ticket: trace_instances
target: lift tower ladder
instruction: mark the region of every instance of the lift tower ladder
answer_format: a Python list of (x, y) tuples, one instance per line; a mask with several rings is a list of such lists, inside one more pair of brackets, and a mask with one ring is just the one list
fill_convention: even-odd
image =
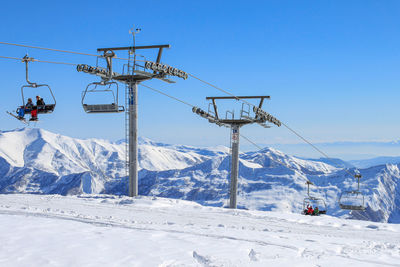
[[(212, 104), (212, 109), (206, 112), (197, 107), (193, 107), (193, 112), (208, 120), (210, 123), (214, 123), (220, 126), (231, 128), (231, 175), (229, 195), (230, 195), (230, 201), (229, 208), (237, 208), (237, 190), (239, 167), (239, 147), (240, 127), (248, 124), (257, 123), (266, 128), (271, 127), (265, 123), (269, 122), (279, 127), (281, 126), (281, 122), (270, 114), (262, 110), (262, 105), (265, 99), (270, 99), (270, 96), (226, 96), (222, 97), (206, 97), (206, 100), (211, 100)], [(221, 119), (219, 116), (216, 100), (228, 100), (256, 99), (260, 99), (258, 106), (253, 106), (253, 112), (250, 111), (250, 105), (245, 103), (242, 106), (242, 109), (240, 113), (240, 118), (236, 119), (235, 120), (233, 112), (231, 118), (226, 117), (225, 119)], [(249, 107), (246, 111), (245, 104)]]

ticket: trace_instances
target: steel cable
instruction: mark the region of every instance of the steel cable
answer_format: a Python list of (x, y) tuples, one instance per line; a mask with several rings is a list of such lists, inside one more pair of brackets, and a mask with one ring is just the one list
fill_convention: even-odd
[[(100, 55), (85, 53), (80, 52), (65, 50), (49, 48), (34, 46), (26, 45), (11, 43), (4, 42), (0, 42), (0, 44), (14, 46), (24, 47), (28, 48), (46, 50), (56, 52), (67, 53), (81, 55), (97, 57), (102, 57), (104, 56)], [(130, 60), (126, 58), (114, 57), (114, 59), (126, 60)], [(145, 62), (144, 60), (136, 60), (139, 61)]]
[(142, 84), (139, 84), (142, 86), (147, 88), (151, 90), (159, 93), (170, 98), (180, 102), (193, 108), (194, 106), (195, 108), (195, 106), (185, 101), (172, 96), (165, 93), (161, 91), (146, 85)]
[[(78, 64), (63, 62), (48, 61), (40, 60), (33, 58), (32, 57), (32, 62), (48, 63), (53, 64), (57, 64), (70, 65), (77, 66)], [(0, 58), (9, 59), (20, 60), (22, 61), (23, 59), (22, 58), (10, 57), (0, 56)]]

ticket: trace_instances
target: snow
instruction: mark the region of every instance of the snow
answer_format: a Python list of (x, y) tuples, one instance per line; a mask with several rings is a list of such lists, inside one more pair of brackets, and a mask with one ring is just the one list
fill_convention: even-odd
[[(77, 139), (53, 133), (42, 129), (32, 128), (26, 128), (12, 131), (4, 131), (0, 132), (0, 158), (4, 158), (9, 164), (15, 167), (33, 166), (38, 169), (60, 175), (64, 175), (91, 170), (102, 175), (100, 169), (106, 169), (112, 173), (108, 174), (114, 176), (119, 172), (124, 172), (125, 162), (125, 143), (121, 142), (116, 143), (112, 143), (106, 140), (94, 139)], [(149, 140), (141, 138), (139, 149), (139, 169), (143, 169), (154, 171), (170, 170), (172, 165), (176, 169), (181, 169), (189, 167), (202, 162), (216, 156), (220, 156), (225, 155), (229, 152), (228, 148), (221, 147), (211, 148), (197, 148), (186, 146), (179, 146), (156, 143)], [(110, 161), (115, 165), (112, 166), (107, 165)]]
[(236, 210), (202, 206), (193, 202), (151, 197), (141, 197), (133, 198), (104, 195), (63, 196), (53, 195), (5, 194), (0, 196), (0, 266), (7, 266), (350, 266), (400, 266), (400, 225), (341, 219), (329, 216), (314, 217), (291, 213)]

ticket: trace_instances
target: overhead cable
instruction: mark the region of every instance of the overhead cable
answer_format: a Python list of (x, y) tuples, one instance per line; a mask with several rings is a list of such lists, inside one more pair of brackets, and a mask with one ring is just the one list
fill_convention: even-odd
[(151, 90), (159, 93), (170, 98), (182, 103), (189, 106), (193, 108), (194, 106), (195, 108), (195, 106), (183, 100), (177, 98), (173, 96), (167, 94), (161, 91), (146, 85), (142, 84), (139, 84), (142, 86), (147, 88)]
[(11, 43), (4, 42), (0, 42), (0, 44), (15, 46), (30, 48), (37, 49), (53, 51), (57, 52), (68, 53), (81, 55), (92, 56), (98, 57), (99, 55), (85, 53), (72, 51), (63, 50), (57, 49), (49, 48), (34, 46), (26, 45)]
[[(102, 55), (85, 53), (73, 51), (65, 50), (50, 48), (42, 47), (27, 45), (11, 43), (4, 42), (0, 42), (0, 44), (14, 46), (24, 47), (28, 48), (46, 50), (56, 52), (67, 53), (81, 55), (97, 57), (102, 57)], [(126, 60), (130, 60), (129, 59), (125, 58), (114, 57), (114, 59)], [(135, 60), (137, 61), (141, 61), (146, 62), (143, 60)]]
[[(50, 61), (40, 60), (33, 58), (32, 57), (32, 62), (51, 63), (49, 64), (59, 64), (68, 65), (77, 66), (78, 64), (63, 62)], [(21, 60), (21, 61), (24, 59), (20, 58), (12, 57), (0, 56), (0, 58), (8, 59)]]
[(60, 62), (50, 61), (46, 61), (34, 59), (32, 60), (35, 62), (47, 63), (54, 64), (58, 64), (69, 65), (76, 66), (79, 64), (72, 63)]
[(22, 60), (22, 58), (8, 57), (4, 56), (0, 56), (0, 58), (9, 59)]

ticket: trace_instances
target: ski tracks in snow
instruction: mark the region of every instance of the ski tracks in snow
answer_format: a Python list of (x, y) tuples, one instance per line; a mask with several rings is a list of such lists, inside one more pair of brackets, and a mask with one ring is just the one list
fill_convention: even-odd
[[(196, 249), (192, 250), (191, 257), (198, 266), (261, 266), (267, 263), (280, 262), (285, 266), (291, 266), (294, 260), (300, 266), (307, 266), (311, 262), (328, 263), (332, 260), (359, 266), (371, 266), (375, 265), (400, 266), (400, 234), (397, 225), (374, 224), (356, 221), (350, 222), (328, 216), (314, 219), (295, 214), (280, 214), (257, 212), (228, 210), (201, 206), (188, 202), (168, 199), (140, 198), (135, 200), (110, 196), (98, 196), (76, 197), (19, 195), (0, 195), (0, 214), (26, 216), (59, 220), (73, 221), (103, 227), (114, 227), (136, 231), (147, 232), (151, 235), (162, 233), (174, 236), (174, 238), (197, 240), (223, 245), (227, 243), (246, 253), (239, 261), (228, 260), (229, 251), (223, 252), (220, 258), (218, 252), (212, 253)], [(179, 259), (175, 261), (166, 261), (159, 266), (180, 266)]]

